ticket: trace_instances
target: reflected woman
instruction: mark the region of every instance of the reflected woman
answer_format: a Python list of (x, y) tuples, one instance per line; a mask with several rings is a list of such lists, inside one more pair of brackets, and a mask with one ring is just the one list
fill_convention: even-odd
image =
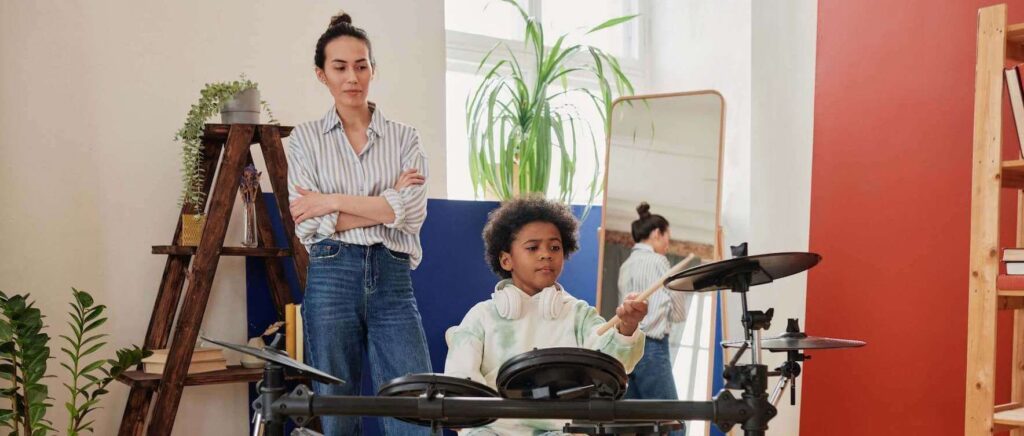
[[(669, 291), (663, 287), (650, 297), (648, 315), (640, 322), (640, 329), (647, 335), (643, 357), (629, 376), (629, 383), (625, 399), (678, 399), (671, 364), (669, 335), (673, 323), (685, 321), (689, 293)], [(649, 204), (643, 201), (637, 208), (639, 218), (632, 223), (631, 232), (635, 243), (628, 258), (620, 267), (618, 285), (620, 304), (628, 293), (642, 292), (658, 281), (671, 267), (665, 254), (669, 248), (670, 240), (669, 222), (661, 215), (651, 214)], [(685, 435), (684, 429), (672, 435)]]

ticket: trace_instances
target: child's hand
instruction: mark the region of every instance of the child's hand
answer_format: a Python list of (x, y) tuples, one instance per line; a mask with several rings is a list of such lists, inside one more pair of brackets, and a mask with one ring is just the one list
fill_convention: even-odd
[(646, 315), (648, 311), (648, 306), (646, 302), (636, 300), (638, 293), (630, 293), (624, 300), (623, 304), (616, 309), (616, 314), (620, 321), (618, 328), (618, 332), (623, 335), (628, 336), (632, 335), (637, 328), (640, 322)]

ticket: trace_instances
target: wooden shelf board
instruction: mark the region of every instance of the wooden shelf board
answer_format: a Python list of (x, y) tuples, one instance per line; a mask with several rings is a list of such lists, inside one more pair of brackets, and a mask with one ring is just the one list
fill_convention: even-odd
[[(245, 383), (256, 382), (262, 379), (264, 370), (260, 368), (251, 369), (236, 365), (229, 365), (226, 370), (206, 372), (188, 375), (185, 380), (185, 386), (192, 386), (247, 382)], [(146, 373), (142, 371), (125, 371), (117, 380), (128, 385), (145, 389), (155, 389), (161, 382), (162, 374)], [(309, 382), (309, 378), (303, 375), (299, 376), (288, 375), (285, 380), (295, 380), (303, 382)]]
[[(216, 141), (222, 142), (226, 140), (230, 129), (231, 124), (206, 124), (202, 138), (203, 140)], [(278, 130), (281, 138), (288, 137), (293, 128), (290, 126), (278, 126)], [(252, 140), (253, 144), (260, 142), (261, 138), (260, 133), (260, 129), (256, 127)]]
[(1024, 160), (1012, 160), (1002, 162), (1002, 172), (1001, 176), (1002, 186), (1005, 188), (1024, 189)]
[(1019, 23), (1015, 24), (1011, 24), (1007, 26), (1007, 34), (1006, 36), (1008, 44), (1024, 44), (1024, 23)]
[(993, 423), (996, 424), (1017, 427), (1024, 426), (1024, 407), (1019, 407), (1000, 411), (998, 406), (996, 411), (993, 416)]
[[(264, 371), (260, 368), (254, 369), (245, 368), (239, 365), (229, 365), (226, 370), (208, 372), (187, 375), (184, 385), (189, 386), (259, 381), (262, 377)], [(146, 373), (142, 371), (127, 371), (118, 377), (118, 381), (131, 386), (152, 389), (158, 386), (161, 382), (162, 374)]]
[[(220, 249), (220, 255), (225, 256), (241, 256), (264, 257), (284, 257), (291, 256), (291, 249), (268, 247), (257, 247), (253, 248), (243, 247), (229, 247), (225, 246)], [(171, 246), (164, 245), (160, 246), (152, 246), (152, 254), (169, 255), (195, 255), (197, 247), (191, 246), (181, 246), (175, 245)]]

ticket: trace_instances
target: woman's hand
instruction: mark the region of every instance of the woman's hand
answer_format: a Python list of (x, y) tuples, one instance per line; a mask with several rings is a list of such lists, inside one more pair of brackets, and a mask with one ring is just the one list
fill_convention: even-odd
[(419, 173), (418, 169), (412, 168), (402, 172), (399, 178), (394, 185), (394, 189), (398, 191), (410, 186), (417, 185), (421, 185), (425, 183), (425, 176)]
[(633, 334), (642, 320), (646, 315), (648, 311), (648, 306), (647, 302), (636, 300), (638, 293), (630, 293), (625, 298), (623, 304), (616, 309), (616, 314), (620, 321), (618, 328), (619, 333), (628, 337)]
[(301, 187), (296, 187), (301, 196), (290, 203), (290, 211), (295, 223), (300, 223), (308, 219), (319, 217), (333, 213), (339, 210), (334, 203), (334, 198), (330, 195), (315, 192)]

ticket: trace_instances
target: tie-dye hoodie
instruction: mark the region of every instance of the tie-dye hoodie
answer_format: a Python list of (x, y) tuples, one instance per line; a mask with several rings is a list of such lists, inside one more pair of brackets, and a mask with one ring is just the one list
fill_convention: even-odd
[[(606, 321), (586, 302), (575, 298), (557, 284), (530, 297), (514, 286), (510, 280), (503, 280), (496, 285), (494, 298), (476, 304), (466, 315), (460, 324), (448, 330), (446, 337), (449, 348), (445, 365), (445, 374), (462, 378), (469, 378), (495, 389), (499, 369), (507, 360), (536, 348), (577, 347), (600, 351), (617, 359), (624, 365), (627, 373), (631, 372), (643, 355), (645, 334), (638, 328), (631, 336), (625, 336), (612, 329), (599, 336), (595, 331)], [(503, 419), (481, 429), (468, 429), (461, 434), (473, 434), (484, 430), (483, 434), (518, 435), (542, 434), (547, 431), (559, 431), (567, 420), (537, 420)], [(508, 299), (519, 301), (518, 312), (514, 302), (509, 305)]]

